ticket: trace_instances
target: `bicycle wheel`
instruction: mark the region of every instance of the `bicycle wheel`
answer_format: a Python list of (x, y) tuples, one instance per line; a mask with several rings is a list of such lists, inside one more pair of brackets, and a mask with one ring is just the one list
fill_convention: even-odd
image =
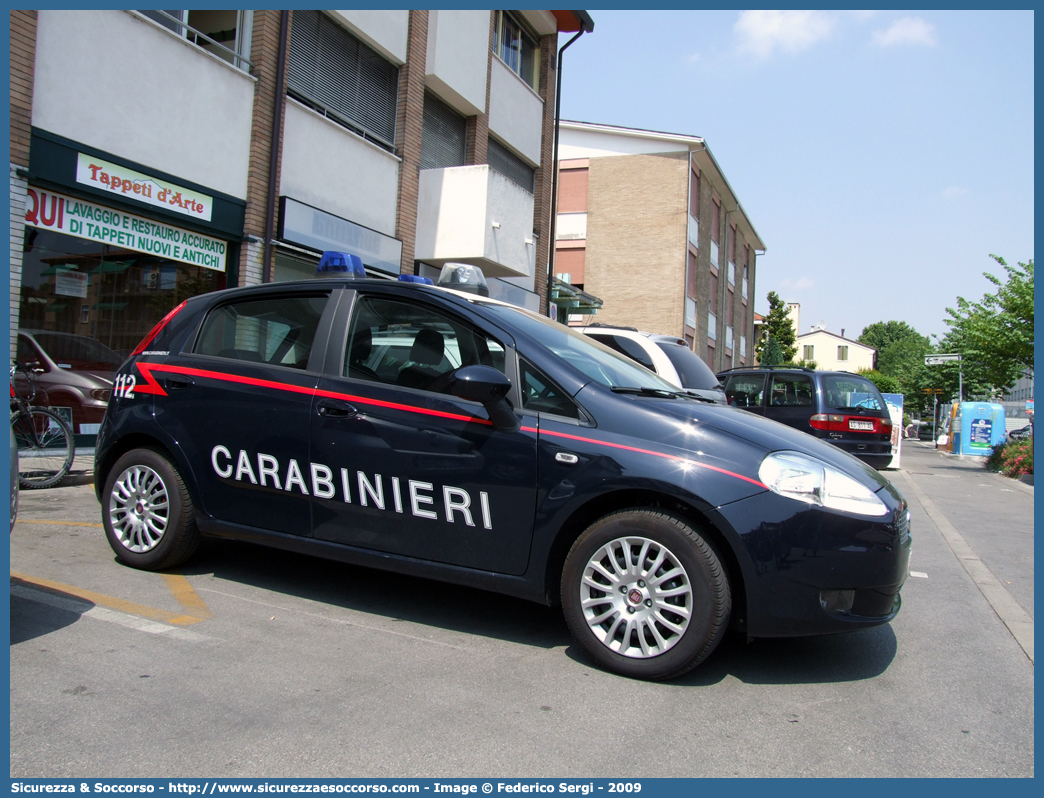
[(35, 489), (55, 486), (69, 473), (74, 457), (74, 436), (66, 422), (54, 411), (42, 408), (33, 408), (27, 413), (19, 413), (11, 418), (17, 444), (19, 460), (19, 483), (22, 488)]

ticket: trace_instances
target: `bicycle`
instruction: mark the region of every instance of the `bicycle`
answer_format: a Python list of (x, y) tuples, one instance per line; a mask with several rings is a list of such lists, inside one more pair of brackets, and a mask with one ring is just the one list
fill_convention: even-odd
[[(50, 408), (34, 406), (30, 404), (37, 394), (33, 380), (34, 369), (28, 364), (21, 366), (12, 362), (10, 389), (11, 423), (15, 436), (18, 451), (19, 465), (18, 479), (20, 487), (27, 489), (47, 488), (59, 484), (70, 471), (74, 457), (74, 436), (71, 428), (59, 414)], [(19, 369), (25, 374), (28, 385), (27, 396), (21, 396), (15, 387), (15, 378)]]

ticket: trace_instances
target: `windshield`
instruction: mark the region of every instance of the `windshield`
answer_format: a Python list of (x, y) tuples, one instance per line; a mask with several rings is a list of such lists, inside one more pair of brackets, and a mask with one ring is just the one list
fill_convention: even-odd
[(871, 382), (862, 377), (847, 375), (827, 375), (822, 378), (822, 383), (827, 405), (832, 408), (840, 410), (862, 410), (885, 411), (885, 403), (878, 388)]
[(509, 324), (513, 324), (594, 381), (610, 388), (626, 387), (643, 388), (675, 392), (678, 388), (633, 361), (602, 344), (559, 323), (520, 308), (496, 304), (484, 304), (484, 308), (495, 315), (504, 317)]

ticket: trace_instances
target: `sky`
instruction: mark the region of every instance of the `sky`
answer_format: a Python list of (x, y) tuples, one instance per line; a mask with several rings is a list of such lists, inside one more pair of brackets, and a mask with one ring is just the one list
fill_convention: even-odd
[(1034, 19), (1032, 11), (589, 11), (596, 25), (564, 53), (561, 118), (704, 137), (767, 250), (756, 262), (755, 311), (765, 315), (769, 290), (800, 306), (801, 334), (817, 326), (853, 339), (875, 321), (903, 320), (923, 335), (945, 335), (946, 307), (955, 307), (958, 295), (976, 301), (993, 288), (982, 273), (1005, 274), (989, 256), (996, 253), (1012, 264), (1033, 259)]

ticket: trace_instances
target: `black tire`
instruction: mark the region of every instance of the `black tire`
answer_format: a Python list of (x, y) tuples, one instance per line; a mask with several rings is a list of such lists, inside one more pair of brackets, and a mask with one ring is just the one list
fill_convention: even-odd
[(118, 459), (107, 476), (102, 496), (103, 522), (109, 544), (120, 560), (130, 566), (146, 570), (160, 570), (173, 567), (186, 561), (198, 548), (200, 540), (192, 499), (176, 466), (159, 449), (139, 448), (128, 452)]
[(19, 460), (19, 485), (27, 490), (47, 488), (58, 485), (69, 472), (74, 458), (74, 437), (72, 431), (62, 417), (51, 409), (34, 407), (27, 413), (17, 413), (11, 418), (17, 444)]
[(651, 680), (673, 679), (696, 667), (715, 649), (727, 627), (731, 611), (731, 592), (725, 569), (710, 544), (690, 524), (665, 512), (636, 508), (610, 514), (593, 523), (575, 542), (566, 558), (562, 576), (561, 595), (565, 619), (578, 644), (603, 668), (625, 676)]

